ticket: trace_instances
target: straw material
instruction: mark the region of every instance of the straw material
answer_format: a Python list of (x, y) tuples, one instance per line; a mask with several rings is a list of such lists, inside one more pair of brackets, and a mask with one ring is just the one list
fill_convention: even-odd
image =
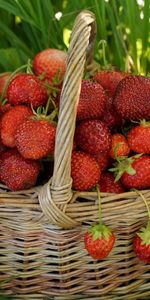
[[(85, 61), (90, 55), (91, 48), (93, 44), (96, 28), (94, 15), (87, 11), (83, 11), (77, 18), (72, 33), (72, 37), (68, 55), (68, 65), (63, 85), (60, 108), (55, 149), (55, 163), (53, 176), (45, 186), (18, 192), (11, 192), (4, 186), (0, 184), (0, 294), (13, 295), (16, 300), (32, 300), (53, 299), (57, 300), (92, 299), (150, 299), (150, 273), (149, 266), (140, 261), (135, 255), (132, 248), (132, 242), (136, 231), (147, 222), (147, 210), (138, 192), (131, 192), (120, 194), (101, 194), (102, 200), (103, 221), (113, 229), (117, 237), (114, 249), (104, 261), (96, 261), (92, 259), (84, 248), (83, 235), (91, 223), (98, 221), (98, 205), (97, 192), (72, 192), (71, 187), (72, 181), (70, 176), (71, 156), (76, 115), (76, 109), (79, 97)], [(150, 190), (141, 191), (150, 206)]]

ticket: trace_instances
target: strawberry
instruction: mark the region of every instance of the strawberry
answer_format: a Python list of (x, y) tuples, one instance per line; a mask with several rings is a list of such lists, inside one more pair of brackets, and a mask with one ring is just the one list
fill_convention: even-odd
[(43, 84), (35, 75), (23, 73), (20, 73), (13, 78), (8, 87), (7, 92), (7, 98), (9, 103), (13, 105), (24, 104), (31, 106), (32, 104), (33, 108), (37, 108), (39, 106), (45, 105), (47, 101), (48, 97), (47, 91)]
[(3, 115), (1, 123), (1, 136), (3, 144), (7, 146), (8, 147), (15, 147), (15, 133), (18, 126), (21, 123), (27, 118), (32, 115), (33, 115), (32, 111), (29, 107), (21, 105), (18, 105), (5, 112)]
[(18, 153), (16, 149), (12, 149), (8, 151), (3, 153), (1, 157), (0, 168), (0, 177), (2, 182), (7, 185), (7, 187), (14, 191), (26, 189), (33, 187), (36, 183), (37, 179), (40, 169), (40, 164), (38, 161), (34, 161), (26, 159), (25, 159)]
[(105, 122), (105, 123), (111, 131), (112, 132), (114, 132), (118, 130), (122, 125), (122, 120), (120, 116), (114, 109), (115, 108), (111, 108), (111, 109), (105, 111), (105, 114), (103, 116), (102, 121)]
[(118, 84), (125, 76), (129, 75), (127, 73), (116, 70), (102, 70), (104, 71), (100, 71), (95, 74), (94, 79), (96, 81), (103, 86), (103, 87), (107, 92), (110, 97), (113, 97), (115, 93)]
[(116, 133), (112, 135), (111, 148), (109, 153), (111, 158), (116, 159), (117, 157), (124, 156), (128, 156), (128, 155), (130, 151), (130, 149), (127, 141), (123, 134), (117, 133)]
[(114, 106), (116, 110), (121, 116), (123, 119), (128, 120), (132, 120), (149, 119), (150, 117), (150, 79), (143, 76), (127, 76), (118, 84), (113, 102)]
[(89, 190), (95, 186), (98, 182), (100, 179), (100, 173), (101, 175), (100, 169), (95, 159), (91, 156), (90, 155), (80, 151), (78, 152), (74, 151), (72, 154), (71, 170), (71, 174), (73, 181), (73, 187), (75, 190), (84, 191)]
[[(113, 98), (107, 95), (107, 99), (106, 108), (107, 111), (115, 109), (113, 107)], [(106, 112), (105, 111), (105, 113), (106, 113)], [(105, 115), (105, 114), (104, 113), (104, 115)]]
[(6, 149), (6, 148), (2, 142), (0, 137), (0, 156)]
[(0, 116), (4, 113), (12, 108), (12, 107), (9, 103), (5, 102), (7, 103), (0, 103)]
[(127, 136), (128, 142), (130, 149), (137, 153), (141, 153), (150, 154), (150, 122), (146, 122), (145, 120), (142, 120), (139, 125), (133, 128), (129, 131)]
[(84, 235), (84, 241), (85, 247), (88, 252), (92, 258), (96, 259), (101, 260), (107, 257), (112, 249), (114, 245), (115, 241), (115, 235), (111, 232), (109, 228), (102, 224), (96, 224), (96, 225), (91, 227)]
[(116, 164), (115, 162), (115, 167), (110, 169), (110, 171), (114, 171), (116, 174), (116, 180), (119, 180), (121, 177), (121, 181), (126, 188), (129, 189), (146, 189), (150, 188), (150, 156), (146, 155), (137, 154), (137, 155), (126, 158), (124, 157), (119, 159)]
[(44, 73), (44, 79), (47, 79), (51, 84), (53, 81), (55, 76), (59, 74), (58, 79), (61, 80), (63, 75), (64, 75), (66, 69), (67, 55), (65, 52), (57, 49), (52, 49), (48, 48), (40, 52), (34, 57), (33, 64), (33, 68), (36, 75), (39, 76)]
[(101, 152), (108, 152), (110, 148), (111, 144), (111, 135), (109, 130), (105, 123), (99, 120), (85, 120), (80, 123), (76, 129), (75, 136), (75, 141), (77, 145), (78, 146), (84, 151), (91, 154), (95, 154)]
[[(11, 72), (3, 72), (5, 73), (1, 73), (0, 76), (0, 96), (3, 96), (3, 98), (6, 97), (6, 92), (4, 90), (6, 86), (11, 75)], [(4, 92), (4, 96), (3, 94)]]
[(99, 182), (100, 190), (101, 192), (110, 193), (121, 193), (125, 192), (125, 190), (122, 185), (120, 181), (115, 182), (115, 178), (112, 173), (107, 172), (105, 172), (101, 174), (101, 177)]
[(77, 110), (77, 120), (82, 121), (80, 120), (89, 119), (99, 118), (103, 116), (107, 99), (103, 88), (97, 83), (95, 83), (89, 80), (83, 80), (82, 82), (80, 96), (78, 105)]
[(84, 242), (86, 250), (87, 250), (91, 257), (92, 257), (95, 259), (99, 259), (99, 260), (103, 259), (108, 256), (114, 245), (115, 241), (115, 236), (111, 230), (105, 225), (102, 222), (102, 214), (101, 203), (101, 199), (99, 187), (97, 184), (96, 188), (98, 196), (98, 200), (99, 216), (99, 223), (93, 226), (92, 225), (86, 233), (85, 231), (84, 238)]
[(0, 120), (0, 156), (6, 149), (6, 148), (2, 141), (1, 136), (1, 117)]
[(121, 180), (124, 186), (131, 189), (131, 188), (142, 189), (150, 188), (150, 157), (146, 155), (144, 155), (136, 159), (135, 160), (132, 164), (132, 168), (135, 170), (135, 174), (133, 175), (128, 174), (128, 172), (125, 172), (122, 177)]
[(150, 210), (147, 202), (145, 198), (141, 192), (139, 191), (137, 191), (137, 194), (141, 196), (141, 197), (144, 202), (147, 209), (148, 215), (148, 221), (146, 227), (142, 227), (136, 234), (133, 241), (133, 249), (135, 253), (138, 257), (138, 258), (146, 263), (150, 264)]
[(16, 129), (15, 139), (16, 145), (18, 150), (24, 158), (35, 159), (35, 160), (40, 159), (47, 156), (49, 154), (53, 153), (54, 149), (55, 141), (56, 127), (52, 122), (47, 120), (46, 118), (41, 116), (41, 119), (36, 117), (31, 118), (26, 120), (18, 126), (17, 131)]
[(137, 234), (136, 235), (133, 242), (133, 247), (134, 251), (139, 258), (139, 259), (144, 261), (146, 263), (150, 264), (150, 232), (150, 226), (147, 230), (147, 228), (143, 228), (142, 231)]
[(103, 153), (100, 152), (92, 155), (96, 160), (99, 166), (101, 171), (104, 171), (109, 166), (110, 162), (110, 157), (107, 152), (106, 154), (105, 152)]

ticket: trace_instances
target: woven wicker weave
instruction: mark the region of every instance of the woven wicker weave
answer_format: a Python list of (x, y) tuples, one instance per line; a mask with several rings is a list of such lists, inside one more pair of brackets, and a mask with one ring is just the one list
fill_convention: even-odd
[[(77, 18), (72, 33), (72, 37), (68, 54), (68, 64), (63, 86), (60, 108), (55, 151), (55, 161), (53, 177), (45, 186), (19, 192), (9, 192), (5, 186), (0, 185), (0, 282), (6, 280), (0, 287), (0, 294), (14, 295), (14, 299), (40, 300), (45, 299), (65, 300), (80, 299), (150, 299), (150, 274), (149, 265), (145, 265), (135, 257), (132, 248), (132, 240), (135, 233), (147, 220), (147, 214), (145, 206), (139, 194), (132, 192), (117, 195), (111, 194), (102, 194), (103, 221), (113, 229), (117, 236), (115, 246), (108, 258), (102, 261), (95, 261), (87, 254), (83, 244), (83, 234), (89, 224), (98, 220), (98, 207), (97, 194), (93, 192), (72, 192), (71, 188), (70, 165), (77, 106), (85, 62), (90, 55), (96, 29), (94, 15), (87, 11), (83, 11)], [(146, 190), (141, 192), (150, 204), (150, 191)]]

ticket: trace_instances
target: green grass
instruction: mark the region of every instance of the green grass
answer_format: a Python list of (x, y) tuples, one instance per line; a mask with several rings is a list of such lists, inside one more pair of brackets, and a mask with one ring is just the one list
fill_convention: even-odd
[[(131, 71), (135, 73), (147, 74), (149, 72), (150, 64), (149, 58), (150, 54), (150, 0), (144, 0), (143, 3), (135, 0), (81, 0), (83, 1), (76, 0), (72, 1), (66, 0), (6, 0), (0, 0), (0, 72), (12, 70), (27, 62), (28, 59), (33, 59), (34, 55), (43, 49), (50, 47), (65, 50), (67, 49), (69, 36), (71, 30), (76, 16), (82, 9), (88, 9), (95, 13), (97, 24), (97, 34), (94, 52), (94, 59), (103, 66), (103, 53), (101, 40), (106, 41), (106, 59), (108, 63), (120, 69)], [(59, 21), (56, 19), (55, 14), (60, 11), (63, 14)]]

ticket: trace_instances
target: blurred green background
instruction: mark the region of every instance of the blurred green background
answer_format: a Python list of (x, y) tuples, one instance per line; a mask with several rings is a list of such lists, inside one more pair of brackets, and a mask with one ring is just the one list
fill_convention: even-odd
[(106, 62), (122, 70), (126, 70), (131, 71), (137, 74), (142, 74), (147, 75), (150, 69), (150, 0), (60, 0), (0, 0), (0, 72), (16, 70), (15, 69), (28, 61), (28, 59), (32, 59), (36, 53), (48, 47), (66, 50), (69, 44), (69, 40), (70, 34), (75, 18), (80, 11), (84, 9), (88, 9), (95, 13), (97, 22), (97, 35), (94, 54), (94, 59), (103, 66), (104, 62), (102, 49), (105, 48), (106, 56)]

